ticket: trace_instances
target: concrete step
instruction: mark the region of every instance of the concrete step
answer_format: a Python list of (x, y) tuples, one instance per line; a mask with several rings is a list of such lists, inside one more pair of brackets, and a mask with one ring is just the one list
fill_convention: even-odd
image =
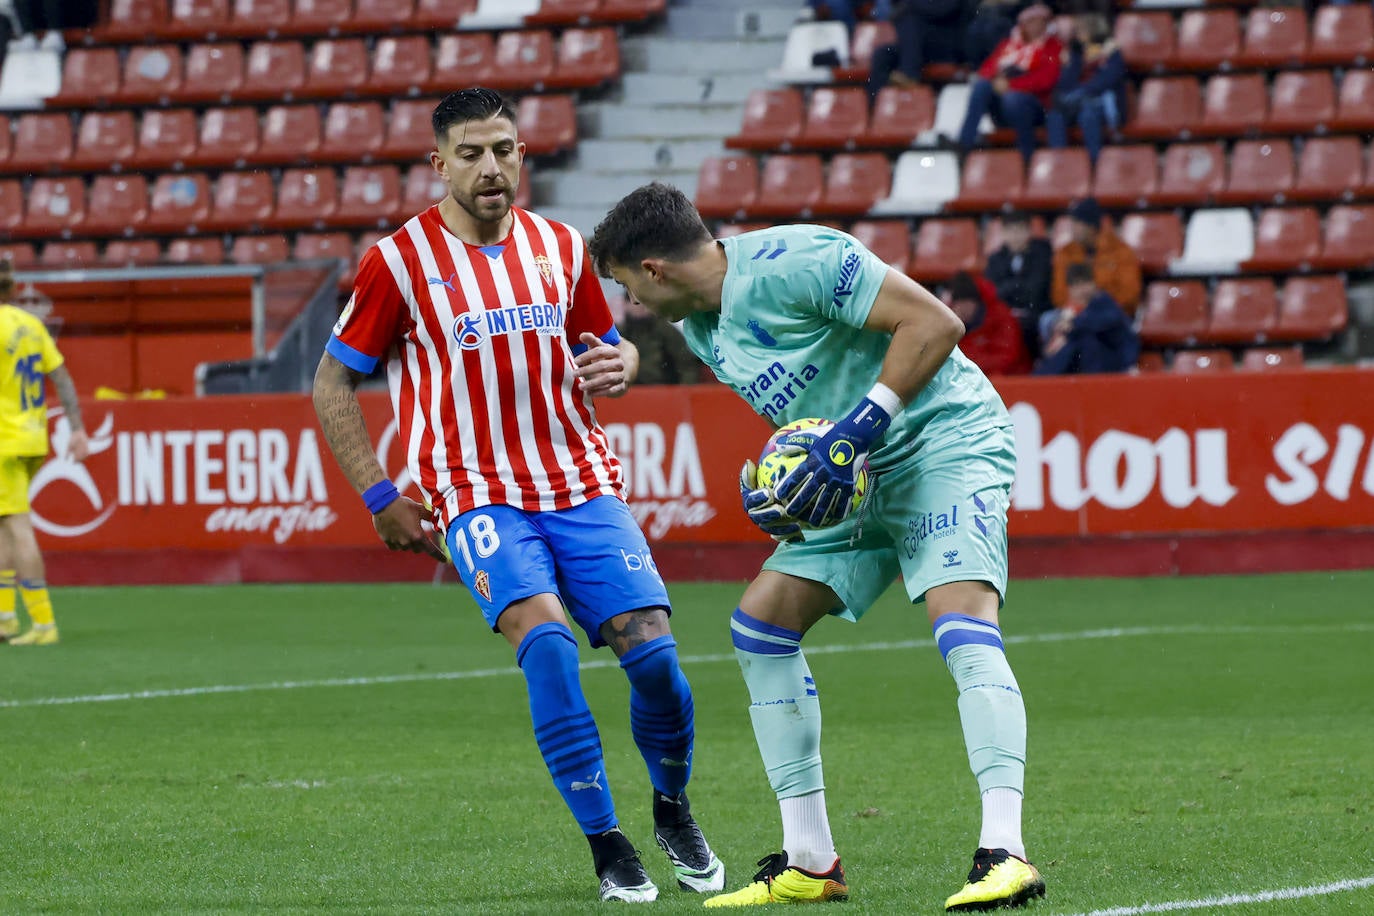
[(651, 72), (626, 73), (622, 78), (622, 101), (628, 104), (653, 105), (706, 102), (743, 103), (754, 89), (766, 87), (766, 81), (758, 74), (682, 74)]
[(590, 110), (584, 110), (590, 130), (587, 136), (608, 139), (622, 139), (639, 138), (672, 141), (687, 139), (719, 139), (737, 133), (741, 123), (743, 106), (738, 104), (710, 104), (649, 106), (614, 104), (601, 104)]
[(713, 75), (749, 73), (762, 74), (781, 63), (785, 41), (780, 39), (736, 40), (700, 40), (676, 39), (660, 35), (628, 37), (621, 42), (622, 67), (627, 72), (690, 73)]
[(630, 172), (655, 174), (675, 170), (697, 170), (704, 159), (725, 153), (720, 141), (713, 140), (682, 140), (670, 143), (651, 140), (630, 139), (626, 140), (589, 139), (578, 142), (576, 168), (582, 174)]
[(596, 226), (605, 215), (609, 207), (575, 207), (551, 205), (546, 207), (536, 201), (535, 210), (546, 218), (571, 225), (587, 238), (591, 236)]
[(677, 186), (690, 195), (695, 193), (697, 170), (662, 170), (654, 173), (631, 172), (594, 174), (575, 172), (556, 174), (546, 174), (536, 181), (536, 196), (547, 206), (592, 209), (600, 204), (603, 213), (624, 196), (639, 187), (652, 181), (660, 181)]
[(684, 6), (670, 8), (667, 14), (665, 31), (674, 37), (698, 39), (785, 38), (798, 15), (797, 8), (778, 8), (764, 7), (740, 9), (702, 8)]

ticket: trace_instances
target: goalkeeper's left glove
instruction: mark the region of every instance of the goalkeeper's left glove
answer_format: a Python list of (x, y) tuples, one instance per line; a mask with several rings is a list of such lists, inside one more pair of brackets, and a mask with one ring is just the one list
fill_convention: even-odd
[(843, 419), (834, 425), (828, 433), (812, 444), (804, 461), (792, 469), (773, 489), (788, 515), (822, 529), (845, 519), (853, 509), (853, 497), (859, 473), (863, 469), (868, 454), (891, 422), (891, 417), (901, 406), (900, 399), (886, 386), (879, 384)]
[(768, 488), (759, 486), (757, 480), (757, 467), (754, 461), (747, 460), (741, 470), (739, 483), (742, 501), (747, 514), (753, 523), (776, 541), (783, 542), (795, 541), (801, 539), (801, 528), (797, 521), (789, 516)]

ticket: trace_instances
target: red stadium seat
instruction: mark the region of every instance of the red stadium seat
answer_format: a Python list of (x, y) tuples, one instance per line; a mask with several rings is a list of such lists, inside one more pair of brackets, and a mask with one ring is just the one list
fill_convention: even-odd
[(833, 158), (828, 169), (824, 193), (813, 209), (817, 215), (864, 215), (880, 200), (888, 196), (891, 184), (891, 165), (886, 155), (879, 153), (842, 153)]
[(810, 217), (820, 198), (824, 184), (822, 163), (819, 156), (812, 154), (772, 155), (765, 162), (761, 173), (758, 198), (748, 210), (749, 216), (771, 218)]
[(1212, 349), (1214, 350), (1195, 350), (1183, 351), (1176, 354), (1170, 368), (1174, 374), (1194, 374), (1231, 371), (1234, 367), (1234, 358), (1229, 350)]
[(321, 145), (322, 127), (319, 109), (313, 105), (279, 105), (268, 109), (263, 124), (262, 139), (253, 161), (266, 164), (288, 164), (311, 161)]
[(146, 179), (139, 175), (99, 175), (92, 181), (88, 197), (88, 217), (83, 227), (83, 234), (100, 236), (131, 235), (142, 228), (148, 212), (148, 188)]
[(1157, 206), (1202, 205), (1212, 200), (1226, 188), (1226, 156), (1221, 142), (1207, 143), (1177, 144), (1170, 145), (1164, 155), (1160, 183), (1157, 191), (1150, 195), (1150, 203)]
[[(0, 245), (0, 261), (9, 261), (15, 270), (24, 270), (36, 266), (38, 260), (34, 244), (27, 242), (10, 242)], [(19, 203), (22, 193), (17, 182), (13, 183), (12, 194), (9, 182), (0, 182), (0, 205), (7, 207), (12, 203)], [(15, 222), (22, 221), (22, 206), (18, 206), (13, 209), (0, 209), (0, 230), (4, 229), (12, 218)]]
[(1276, 340), (1326, 340), (1345, 329), (1349, 318), (1345, 282), (1339, 275), (1297, 276), (1289, 278), (1283, 289), (1278, 321), (1272, 336)]
[(1129, 68), (1135, 71), (1152, 72), (1161, 72), (1173, 57), (1175, 49), (1175, 28), (1171, 13), (1159, 11), (1149, 12), (1123, 11), (1115, 18), (1114, 37)]
[(392, 229), (396, 223), (401, 201), (401, 182), (398, 168), (393, 165), (375, 165), (371, 166), (352, 166), (345, 169), (338, 208), (330, 220), (333, 224), (343, 226), (361, 226)]
[(161, 246), (157, 241), (149, 239), (116, 239), (108, 242), (100, 259), (101, 265), (107, 267), (149, 266), (158, 264), (162, 258)]
[(12, 151), (12, 146), (11, 123), (8, 115), (0, 114), (0, 169), (3, 169), (3, 164), (9, 157)]
[[(24, 210), (24, 193), (22, 183), (16, 180), (0, 180), (0, 240), (9, 239), (13, 232), (23, 224)], [(36, 256), (31, 246), (29, 246), (29, 264), (36, 260)]]
[(1314, 137), (1306, 140), (1299, 161), (1296, 183), (1289, 195), (1292, 200), (1312, 201), (1351, 200), (1361, 186), (1364, 172), (1364, 151), (1358, 138), (1352, 137)]
[(94, 33), (98, 41), (122, 44), (133, 43), (147, 39), (159, 32), (166, 21), (168, 10), (166, 0), (111, 0), (108, 21), (96, 27)]
[(384, 37), (378, 40), (373, 51), (371, 75), (364, 90), (371, 94), (391, 96), (415, 95), (427, 84), (431, 76), (431, 47), (427, 36)]
[(44, 245), (37, 265), (42, 268), (59, 270), (97, 267), (99, 257), (96, 243), (91, 241), (81, 242), (49, 242)]
[(1199, 136), (1240, 136), (1257, 129), (1264, 124), (1268, 116), (1269, 97), (1263, 74), (1246, 74), (1240, 75), (1220, 74), (1210, 77), (1205, 88), (1202, 117), (1192, 131)]
[(1271, 92), (1272, 101), (1265, 129), (1271, 132), (1307, 134), (1325, 132), (1326, 125), (1334, 119), (1336, 111), (1336, 97), (1335, 86), (1329, 71), (1284, 71), (1276, 76)]
[(1138, 357), (1135, 369), (1139, 373), (1151, 373), (1164, 371), (1166, 367), (1162, 353), (1158, 351), (1142, 351)]
[(1247, 17), (1242, 51), (1235, 60), (1236, 66), (1274, 69), (1301, 65), (1306, 56), (1308, 41), (1308, 24), (1305, 12), (1300, 6), (1276, 7), (1261, 6), (1251, 9)]
[(1273, 208), (1262, 211), (1256, 226), (1253, 258), (1241, 265), (1244, 271), (1283, 272), (1307, 268), (1320, 255), (1321, 241), (1321, 223), (1317, 211), (1310, 207)]
[(1142, 343), (1149, 345), (1185, 345), (1195, 343), (1206, 331), (1208, 324), (1208, 304), (1205, 284), (1199, 280), (1156, 281), (1149, 284), (1139, 315), (1139, 332)]
[(338, 208), (338, 191), (336, 174), (332, 168), (293, 168), (283, 171), (278, 188), (277, 205), (269, 228), (321, 228)]
[(67, 113), (24, 113), (18, 118), (9, 161), (4, 165), (8, 172), (31, 173), (53, 171), (63, 168), (73, 152), (73, 136), (71, 118)]
[(110, 112), (90, 111), (83, 116), (78, 130), (75, 149), (67, 163), (68, 168), (79, 171), (118, 171), (133, 159), (136, 147), (136, 133), (133, 113), (126, 111)]
[(351, 288), (355, 264), (354, 244), (352, 236), (344, 231), (330, 233), (300, 233), (296, 235), (292, 253), (292, 259), (298, 261), (319, 260), (331, 258), (336, 259), (342, 264), (343, 271), (339, 279), (339, 287), (346, 290)]
[(275, 205), (275, 190), (270, 173), (264, 171), (224, 172), (215, 183), (212, 210), (200, 228), (212, 231), (248, 232), (269, 222)]
[(476, 0), (417, 0), (411, 22), (413, 27), (432, 30), (450, 30), (456, 28), (460, 19), (465, 15), (475, 10), (477, 4)]
[(915, 236), (910, 275), (922, 283), (938, 283), (961, 271), (976, 271), (980, 269), (981, 259), (977, 221), (970, 219), (926, 219), (920, 225)]
[[(396, 29), (407, 29), (419, 27), (414, 21), (415, 11), (415, 0), (356, 0), (353, 12), (346, 27), (347, 31), (364, 34), (384, 33)], [(452, 28), (452, 22), (446, 23), (446, 28)]]
[(370, 62), (366, 44), (362, 38), (332, 39), (316, 42), (310, 53), (306, 81), (301, 91), (303, 95), (326, 99), (350, 96), (361, 91), (368, 83)]
[(299, 93), (305, 84), (306, 74), (305, 51), (303, 45), (296, 41), (258, 41), (250, 47), (246, 63), (243, 83), (235, 94), (235, 98), (258, 101), (290, 101)]
[(861, 220), (853, 224), (850, 231), (862, 244), (898, 272), (905, 274), (909, 268), (913, 244), (909, 225), (904, 220)]
[(1102, 206), (1109, 208), (1124, 208), (1144, 205), (1159, 189), (1159, 164), (1153, 147), (1146, 145), (1107, 146), (1100, 152), (1094, 175), (1092, 195)]
[(1327, 214), (1321, 255), (1316, 259), (1315, 267), (1332, 270), (1367, 269), (1374, 264), (1374, 206), (1356, 206), (1341, 205), (1332, 208)]
[[(380, 159), (413, 161), (425, 157), (435, 144), (431, 118), (436, 101), (432, 99), (404, 99), (394, 103), (387, 122), (386, 138), (378, 155)], [(524, 139), (524, 122), (521, 118), (521, 134)]]
[(867, 92), (862, 88), (818, 87), (812, 92), (803, 129), (797, 146), (814, 149), (853, 149), (867, 130), (869, 113)]
[(570, 95), (533, 95), (523, 97), (517, 105), (517, 119), (520, 137), (527, 145), (527, 155), (543, 155), (561, 152), (575, 148), (577, 141), (576, 111), (574, 97)]
[(133, 167), (143, 170), (182, 168), (195, 155), (198, 139), (198, 127), (194, 111), (187, 109), (170, 110), (152, 110), (145, 112), (140, 129), (138, 147), (132, 162)]
[(241, 167), (247, 163), (255, 160), (260, 142), (260, 129), (257, 111), (251, 107), (209, 108), (202, 116), (197, 150), (187, 162), (187, 166), (194, 168), (217, 167)]
[(229, 260), (236, 264), (273, 264), (285, 262), (290, 257), (290, 245), (286, 236), (281, 234), (270, 234), (266, 235), (241, 235), (234, 240), (229, 253)]
[(1318, 7), (1313, 20), (1311, 40), (1307, 56), (1308, 63), (1315, 65), (1365, 65), (1374, 59), (1374, 8), (1367, 4), (1354, 4), (1346, 5), (1327, 4)]
[(1241, 48), (1241, 34), (1239, 16), (1233, 8), (1206, 8), (1185, 11), (1180, 21), (1175, 52), (1169, 63), (1171, 68), (1204, 71), (1215, 71), (1238, 56)]
[(422, 212), (443, 199), (448, 193), (448, 187), (429, 164), (414, 164), (408, 170), (404, 179), (403, 193), (400, 205), (400, 215), (407, 217)]
[(741, 219), (752, 207), (757, 197), (759, 178), (757, 160), (751, 156), (724, 156), (706, 158), (700, 166), (695, 200), (697, 209), (705, 218), (728, 218)]
[(290, 31), (295, 34), (306, 35), (329, 35), (348, 27), (354, 16), (354, 5), (352, 0), (295, 0), (293, 15), (290, 25)]
[(234, 0), (231, 21), (220, 30), (227, 34), (249, 37), (273, 37), (289, 31), (292, 18), (292, 0)]
[(1201, 91), (1196, 78), (1189, 76), (1147, 78), (1141, 86), (1135, 117), (1124, 126), (1123, 133), (1128, 137), (1147, 139), (1187, 139), (1198, 123), (1201, 113)]
[(168, 37), (179, 38), (208, 38), (212, 40), (219, 33), (228, 30), (232, 19), (229, 0), (172, 0), (171, 14), (167, 24), (159, 30)]
[(1304, 363), (1303, 352), (1300, 345), (1280, 348), (1268, 347), (1256, 347), (1246, 349), (1237, 368), (1248, 371), (1302, 370)]
[(799, 90), (789, 87), (776, 89), (757, 89), (750, 92), (746, 100), (740, 132), (725, 138), (725, 146), (735, 149), (770, 151), (775, 150), (788, 151), (800, 137), (805, 122), (803, 98)]
[(71, 234), (84, 220), (86, 213), (86, 190), (84, 182), (79, 178), (68, 177), (64, 178), (41, 177), (34, 180), (29, 189), (22, 228), (23, 234), (32, 237), (45, 237)]
[(1295, 166), (1291, 145), (1285, 140), (1249, 140), (1238, 142), (1232, 149), (1230, 160), (1230, 175), (1226, 190), (1217, 195), (1217, 202), (1225, 204), (1250, 203), (1283, 203), (1294, 182)]
[(1026, 183), (1019, 205), (1031, 210), (1064, 209), (1073, 201), (1089, 197), (1092, 189), (1093, 167), (1086, 150), (1079, 148), (1039, 149), (1033, 154), (1026, 177)]
[(525, 16), (525, 25), (540, 27), (553, 26), (584, 25), (594, 20), (600, 21), (599, 11), (600, 7), (600, 0), (542, 0), (536, 13)]
[(380, 151), (385, 137), (385, 116), (380, 102), (336, 102), (329, 107), (325, 120), (321, 144), (313, 159), (323, 162), (371, 162)]
[(1277, 323), (1278, 301), (1273, 279), (1267, 277), (1238, 279), (1230, 278), (1220, 280), (1213, 292), (1209, 324), (1205, 336), (1206, 342), (1218, 344), (1239, 344), (1265, 341)]
[(224, 262), (224, 244), (220, 236), (210, 237), (176, 238), (169, 243), (165, 258), (167, 262), (174, 264), (195, 264), (218, 265)]
[(508, 31), (500, 33), (496, 40), (492, 67), (486, 76), (491, 87), (504, 90), (540, 90), (553, 76), (555, 64), (555, 50), (552, 34), (543, 30), (527, 31)]
[(426, 91), (445, 94), (465, 86), (486, 85), (495, 65), (495, 44), (491, 32), (443, 34), (438, 41), (432, 74)]
[(1374, 130), (1374, 69), (1351, 69), (1346, 72), (1341, 82), (1337, 113), (1331, 124), (1333, 130), (1345, 132), (1366, 132)]
[(119, 89), (121, 64), (118, 52), (115, 48), (73, 48), (68, 51), (63, 62), (63, 72), (61, 88), (57, 95), (47, 100), (49, 107), (68, 107), (89, 108), (107, 104), (117, 95)]
[(1172, 259), (1182, 255), (1184, 236), (1182, 223), (1178, 214), (1171, 212), (1151, 213), (1131, 213), (1123, 217), (1119, 231), (1120, 237), (1139, 255), (1142, 270), (1149, 273), (1157, 273), (1165, 270)]
[(593, 88), (613, 82), (620, 76), (621, 68), (618, 40), (614, 29), (608, 27), (567, 29), (558, 44), (554, 73), (545, 79), (548, 86), (564, 88)]
[(233, 98), (244, 82), (244, 54), (242, 46), (237, 41), (212, 44), (195, 44), (190, 47), (185, 61), (185, 76), (179, 89), (170, 95), (173, 101), (183, 103), (223, 103)]
[(184, 174), (162, 174), (157, 177), (152, 190), (147, 218), (144, 222), (144, 229), (152, 234), (171, 234), (197, 231), (209, 216), (211, 203), (210, 186), (206, 175), (198, 173)]
[(1008, 149), (979, 149), (969, 153), (964, 159), (959, 197), (946, 205), (946, 209), (957, 212), (974, 212), (996, 210), (1018, 205), (1022, 195), (1025, 177), (1025, 167), (1019, 151)]
[(141, 46), (132, 48), (125, 59), (120, 87), (113, 101), (125, 105), (143, 105), (166, 104), (180, 92), (184, 74), (184, 64), (180, 46), (172, 44)]
[(935, 94), (929, 86), (920, 85), (912, 87), (887, 86), (882, 88), (875, 99), (867, 130), (859, 141), (861, 145), (867, 147), (892, 147), (904, 149), (911, 147), (918, 135), (933, 128), (936, 106)]
[(850, 44), (849, 63), (832, 68), (832, 79), (836, 82), (863, 82), (868, 78), (871, 68), (872, 58), (876, 50), (886, 45), (897, 44), (896, 28), (890, 20), (879, 19), (856, 22)]
[(602, 0), (600, 12), (598, 18), (605, 21), (624, 22), (641, 22), (662, 16), (666, 11), (667, 0)]

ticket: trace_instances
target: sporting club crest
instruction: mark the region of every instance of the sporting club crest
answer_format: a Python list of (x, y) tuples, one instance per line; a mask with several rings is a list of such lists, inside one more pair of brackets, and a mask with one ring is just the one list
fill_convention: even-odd
[(546, 286), (552, 286), (553, 280), (553, 269), (551, 261), (546, 255), (541, 254), (535, 256), (533, 260)]
[(489, 576), (485, 570), (478, 570), (474, 577), (474, 589), (481, 595), (484, 600), (491, 601), (491, 594)]

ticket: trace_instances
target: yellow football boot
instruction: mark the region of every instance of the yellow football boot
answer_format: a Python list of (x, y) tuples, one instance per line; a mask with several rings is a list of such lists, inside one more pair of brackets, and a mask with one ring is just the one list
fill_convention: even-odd
[(947, 899), (945, 906), (947, 912), (977, 912), (1023, 906), (1034, 897), (1044, 897), (1046, 889), (1044, 881), (1034, 866), (1000, 848), (992, 849), (981, 848), (976, 851), (967, 884), (958, 892)]
[(752, 883), (737, 891), (712, 897), (703, 902), (706, 907), (726, 907), (797, 903), (811, 903), (848, 900), (848, 889), (843, 869), (838, 858), (831, 870), (821, 875), (787, 865), (787, 856), (784, 852), (767, 856), (757, 863), (763, 868), (755, 875)]
[(20, 627), (17, 616), (13, 614), (0, 616), (0, 641), (5, 641), (17, 635), (20, 631)]
[(9, 644), (13, 646), (50, 646), (59, 644), (59, 635), (57, 625), (49, 625), (45, 626), (35, 626), (22, 635), (8, 639)]

